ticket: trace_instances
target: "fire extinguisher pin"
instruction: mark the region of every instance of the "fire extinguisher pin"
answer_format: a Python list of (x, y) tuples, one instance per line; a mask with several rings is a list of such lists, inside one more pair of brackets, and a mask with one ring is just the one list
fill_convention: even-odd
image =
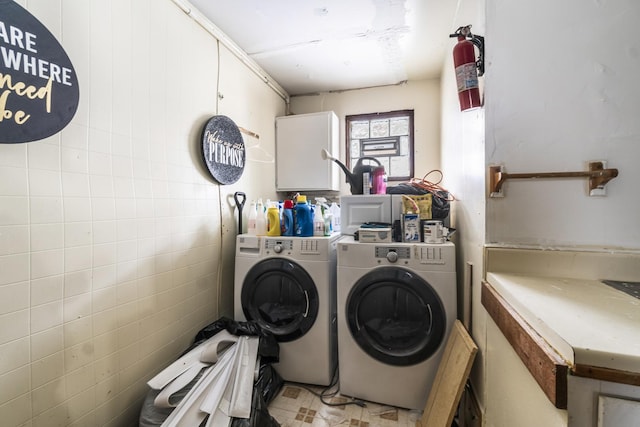
[(471, 30), (472, 25), (468, 25), (466, 26), (462, 26), (457, 29), (454, 34), (450, 34), (449, 37), (454, 38), (452, 37), (457, 37), (461, 35), (467, 37), (473, 37), (473, 33), (472, 35)]
[(463, 37), (471, 42), (478, 48), (479, 52), (478, 58), (476, 62), (476, 66), (478, 70), (478, 76), (483, 76), (485, 68), (484, 65), (484, 52), (485, 42), (483, 36), (472, 34), (471, 29), (472, 25), (468, 25), (459, 27), (454, 33), (449, 35), (450, 38), (458, 38)]

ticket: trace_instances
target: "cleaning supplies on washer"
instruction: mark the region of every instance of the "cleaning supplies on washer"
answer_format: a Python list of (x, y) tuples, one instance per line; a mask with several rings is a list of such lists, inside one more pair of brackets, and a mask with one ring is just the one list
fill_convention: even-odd
[(332, 215), (328, 208), (328, 206), (324, 205), (323, 204), (322, 208), (324, 223), (324, 236), (330, 236), (333, 232), (331, 221), (331, 217)]
[(294, 236), (294, 214), (293, 209), (294, 205), (292, 200), (284, 200), (283, 205), (282, 211), (281, 232), (282, 236)]
[(402, 216), (403, 242), (420, 242), (420, 210), (416, 202), (411, 198), (403, 194), (403, 212)]
[(271, 203), (267, 210), (267, 236), (281, 236), (280, 214), (277, 203)]
[(256, 235), (263, 236), (267, 234), (267, 223), (266, 212), (261, 198), (259, 198), (256, 207), (257, 212), (256, 221)]
[(314, 227), (313, 226), (313, 218), (310, 205), (307, 202), (306, 195), (298, 195), (296, 200), (295, 211), (294, 209), (295, 215), (295, 236), (300, 237), (308, 237), (313, 236)]
[(313, 212), (313, 236), (324, 236), (324, 221), (320, 204), (316, 203), (312, 210)]
[(426, 243), (445, 243), (447, 236), (448, 232), (447, 228), (443, 226), (443, 222), (439, 220), (428, 220), (423, 222), (423, 241)]
[(338, 204), (334, 202), (333, 201), (329, 208), (331, 215), (332, 227), (331, 227), (333, 232), (339, 233), (341, 231), (341, 227), (340, 208)]
[(357, 232), (357, 240), (362, 243), (391, 243), (393, 240), (393, 231), (390, 223), (380, 222), (366, 222), (361, 225)]
[(328, 205), (326, 203), (326, 198), (322, 197), (316, 197), (315, 199), (316, 203), (314, 209), (314, 236), (330, 236), (332, 232), (330, 221), (330, 214)]
[(321, 217), (323, 224), (322, 228), (323, 234), (316, 234), (315, 225), (316, 220), (314, 217), (314, 235), (330, 236), (333, 232), (331, 221), (331, 214), (326, 198), (322, 197), (316, 197), (316, 208), (320, 209)]
[(248, 215), (248, 226), (247, 233), (251, 235), (256, 235), (257, 206), (255, 200), (253, 200), (250, 205)]

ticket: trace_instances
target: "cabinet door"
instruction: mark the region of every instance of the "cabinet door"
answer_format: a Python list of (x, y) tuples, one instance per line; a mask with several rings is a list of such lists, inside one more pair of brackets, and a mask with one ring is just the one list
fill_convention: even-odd
[(321, 151), (324, 147), (333, 157), (339, 157), (339, 126), (337, 116), (332, 112), (313, 113), (280, 117), (276, 117), (276, 185), (277, 191), (339, 191), (339, 167), (333, 162), (322, 158)]
[(624, 399), (600, 395), (598, 403), (598, 427), (637, 427), (640, 422), (640, 401)]

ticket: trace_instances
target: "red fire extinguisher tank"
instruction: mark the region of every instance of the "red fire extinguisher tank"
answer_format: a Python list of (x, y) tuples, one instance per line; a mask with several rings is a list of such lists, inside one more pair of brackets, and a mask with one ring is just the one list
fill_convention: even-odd
[(470, 41), (466, 39), (464, 35), (458, 35), (458, 41), (453, 50), (454, 64), (460, 105), (461, 111), (479, 107), (481, 106), (479, 89), (478, 76), (475, 57), (474, 44)]

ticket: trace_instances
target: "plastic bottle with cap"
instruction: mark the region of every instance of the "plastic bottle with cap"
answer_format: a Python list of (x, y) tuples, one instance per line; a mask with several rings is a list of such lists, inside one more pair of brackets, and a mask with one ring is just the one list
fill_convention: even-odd
[(294, 236), (294, 214), (293, 210), (294, 206), (292, 200), (285, 200), (283, 204), (282, 215), (282, 221), (281, 226), (282, 230), (281, 232), (283, 236)]
[(267, 210), (267, 236), (280, 236), (281, 234), (280, 219), (280, 215), (277, 203), (272, 203)]
[(313, 236), (324, 236), (324, 222), (321, 205), (317, 203), (313, 208)]
[(255, 200), (253, 200), (250, 204), (248, 215), (248, 224), (247, 233), (250, 235), (256, 235), (256, 231), (257, 209)]
[(341, 230), (340, 212), (340, 208), (336, 202), (332, 202), (332, 203), (329, 209), (332, 215), (331, 219), (332, 223), (332, 231), (338, 234)]
[[(316, 209), (319, 210), (320, 218), (316, 219), (314, 212), (314, 235), (330, 236), (332, 233), (332, 228), (330, 220), (331, 216), (330, 210), (325, 197), (316, 197)], [(322, 221), (322, 234), (319, 234), (320, 225), (316, 224), (316, 221)]]
[(302, 237), (308, 237), (313, 236), (313, 219), (310, 205), (307, 202), (306, 195), (298, 195), (294, 211), (295, 213), (295, 236)]
[(267, 234), (267, 221), (266, 214), (263, 203), (261, 198), (259, 198), (256, 207), (257, 212), (256, 221), (256, 235), (263, 236)]
[(387, 182), (387, 176), (384, 167), (380, 166), (375, 168), (373, 172), (372, 179), (372, 194), (386, 194)]
[(332, 224), (332, 215), (330, 211), (328, 206), (324, 205), (322, 205), (323, 218), (324, 222), (324, 234), (325, 236), (329, 236), (333, 233)]

